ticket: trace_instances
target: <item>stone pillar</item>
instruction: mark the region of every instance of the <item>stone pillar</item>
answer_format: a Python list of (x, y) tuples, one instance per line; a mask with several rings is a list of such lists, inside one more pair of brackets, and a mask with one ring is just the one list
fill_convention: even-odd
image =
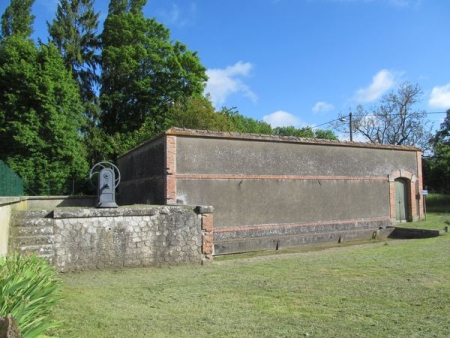
[(419, 198), (419, 208), (418, 217), (419, 219), (423, 219), (424, 215), (424, 202), (423, 200), (424, 196), (422, 195), (423, 185), (422, 163), (422, 153), (418, 151), (417, 154), (417, 161), (418, 171), (417, 175), (418, 189), (417, 194), (418, 194), (417, 198)]
[(198, 206), (197, 211), (201, 217), (202, 241), (202, 253), (204, 257), (203, 259), (203, 263), (212, 261), (214, 252), (213, 235), (213, 206)]

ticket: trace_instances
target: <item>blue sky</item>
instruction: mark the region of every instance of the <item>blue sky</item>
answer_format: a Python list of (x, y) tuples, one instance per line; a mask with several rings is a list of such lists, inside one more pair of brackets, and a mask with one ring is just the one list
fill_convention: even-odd
[[(269, 122), (272, 126), (291, 125), (298, 127), (318, 125), (337, 118), (339, 113), (347, 114), (360, 104), (370, 108), (385, 94), (406, 81), (419, 84), (423, 91), (422, 101), (418, 107), (429, 112), (444, 112), (450, 108), (450, 1), (445, 0), (173, 0), (149, 0), (144, 10), (147, 17), (154, 17), (171, 31), (172, 39), (182, 41), (189, 49), (197, 51), (202, 63), (208, 70), (209, 80), (206, 89), (217, 109), (235, 106), (242, 115)], [(46, 22), (53, 18), (58, 0), (36, 0), (33, 8), (35, 16), (35, 36), (46, 40)], [(97, 0), (96, 9), (101, 12), (101, 19), (105, 18), (109, 1)], [(430, 114), (429, 118), (438, 127), (445, 114)], [(0, 0), (0, 13), (9, 4), (9, 0)]]

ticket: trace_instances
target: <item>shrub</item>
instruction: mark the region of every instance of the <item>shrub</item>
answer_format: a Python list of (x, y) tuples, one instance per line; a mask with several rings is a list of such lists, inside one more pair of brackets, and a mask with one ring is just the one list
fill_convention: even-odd
[(426, 202), (427, 212), (445, 213), (449, 213), (450, 211), (450, 195), (446, 194), (439, 194), (433, 193), (435, 194), (429, 194), (426, 198)]
[(28, 256), (17, 254), (12, 254), (5, 258), (0, 256), (0, 317), (6, 317), (7, 314), (12, 314), (16, 322), (23, 337), (36, 337), (42, 334), (48, 329), (57, 325), (49, 320), (49, 316), (51, 307), (60, 300), (59, 291), (61, 283), (54, 269), (47, 261), (35, 256)]

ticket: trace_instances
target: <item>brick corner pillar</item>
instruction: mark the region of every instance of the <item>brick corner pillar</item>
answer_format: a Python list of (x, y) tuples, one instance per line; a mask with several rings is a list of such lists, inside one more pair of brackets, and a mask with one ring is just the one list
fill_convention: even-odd
[(212, 261), (214, 253), (213, 234), (213, 207), (209, 206), (198, 206), (197, 211), (201, 216), (202, 243), (202, 248), (201, 248), (203, 256), (202, 264), (204, 264)]
[(165, 204), (170, 205), (176, 204), (176, 176), (175, 178), (176, 172), (176, 136), (172, 135), (167, 135), (165, 145), (165, 171), (166, 169), (165, 178)]
[(389, 198), (390, 214), (390, 218), (391, 222), (395, 222), (396, 220), (396, 214), (395, 195), (395, 180), (393, 174), (389, 175)]
[(419, 211), (418, 209), (417, 215), (418, 219), (423, 219), (424, 217), (424, 197), (422, 193), (423, 189), (423, 183), (422, 156), (422, 152), (418, 150), (417, 155), (417, 165), (418, 169), (417, 178), (417, 192), (416, 190), (418, 201), (419, 201), (418, 206)]

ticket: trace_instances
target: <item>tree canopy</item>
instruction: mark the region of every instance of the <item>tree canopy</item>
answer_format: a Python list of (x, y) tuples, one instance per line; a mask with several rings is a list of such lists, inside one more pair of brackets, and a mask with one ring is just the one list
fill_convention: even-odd
[(296, 128), (293, 126), (289, 126), (285, 127), (277, 127), (273, 130), (276, 135), (287, 136), (292, 136), (308, 138), (314, 138), (323, 139), (336, 140), (338, 139), (334, 132), (330, 130), (313, 129), (312, 127)]
[(15, 35), (3, 39), (0, 49), (0, 106), (0, 136), (2, 147), (0, 158), (22, 177), (26, 186), (33, 192), (46, 195), (54, 191), (60, 191), (69, 178), (76, 178), (86, 173), (87, 169), (83, 147), (79, 133), (82, 124), (81, 115), (82, 107), (77, 87), (70, 74), (65, 68), (59, 52), (52, 44), (36, 46), (31, 40)]
[(155, 20), (143, 17), (142, 9), (145, 1), (134, 0), (126, 1), (113, 0), (110, 4), (109, 13), (104, 25), (102, 36), (101, 73), (101, 93), (100, 98), (102, 111), (101, 124), (107, 134), (112, 135), (117, 132), (122, 133), (129, 133), (139, 129), (148, 118), (152, 119), (156, 133), (162, 131), (168, 109), (175, 103), (196, 95), (201, 95), (207, 79), (205, 67), (201, 65), (200, 61), (195, 52), (190, 51), (182, 42), (171, 42), (169, 30)]
[(73, 77), (78, 84), (83, 101), (88, 102), (92, 102), (96, 96), (96, 88), (98, 85), (98, 76), (96, 72), (98, 67), (99, 59), (98, 51), (100, 47), (100, 39), (97, 33), (99, 14), (93, 10), (94, 0), (60, 0), (57, 9), (56, 15), (51, 24), (47, 23), (49, 33), (52, 41), (58, 49), (63, 59), (67, 70), (71, 71)]
[(443, 193), (450, 193), (450, 110), (447, 110), (446, 117), (440, 127), (440, 128), (431, 139), (430, 144), (432, 148), (432, 154), (424, 159), (424, 176), (426, 185), (432, 190)]
[(29, 37), (33, 32), (32, 26), (34, 21), (35, 16), (31, 14), (32, 10), (32, 6), (35, 0), (11, 0), (10, 4), (5, 10), (1, 18), (1, 30), (3, 38), (14, 35), (20, 35), (25, 37)]

